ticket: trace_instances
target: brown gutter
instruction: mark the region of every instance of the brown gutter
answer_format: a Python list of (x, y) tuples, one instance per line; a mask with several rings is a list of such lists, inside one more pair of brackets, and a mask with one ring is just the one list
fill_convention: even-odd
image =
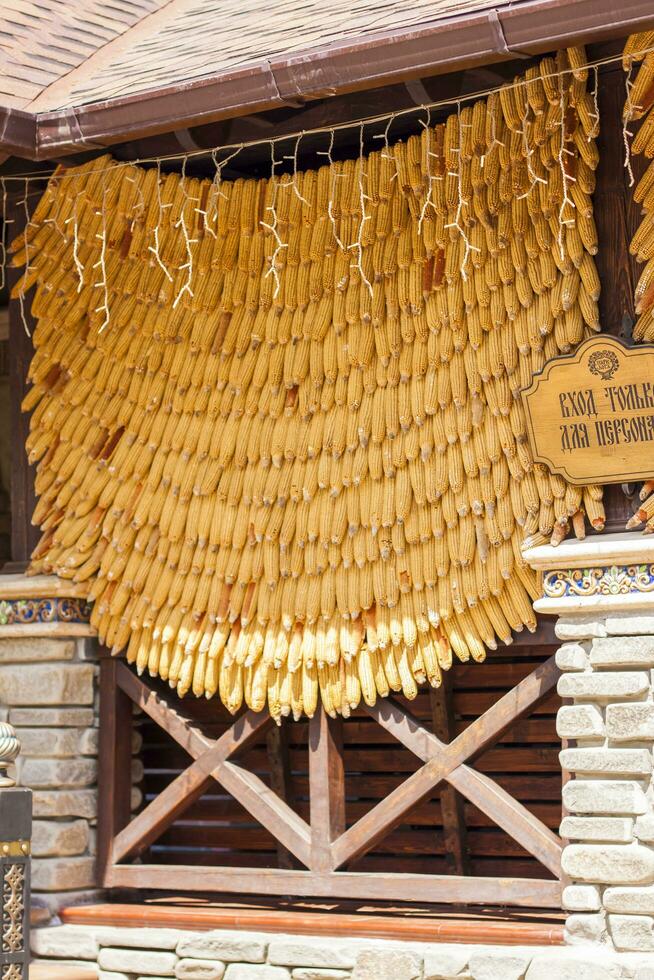
[(37, 120), (34, 115), (19, 109), (0, 106), (0, 150), (7, 155), (12, 155), (34, 159), (34, 152), (37, 142)]
[(327, 46), (204, 79), (110, 101), (36, 115), (35, 140), (27, 147), (23, 130), (15, 137), (14, 127), (25, 122), (10, 114), (0, 137), (0, 145), (21, 146), (21, 156), (42, 160), (86, 149), (106, 147), (114, 143), (259, 112), (307, 100), (366, 89), (532, 55), (575, 44), (606, 41), (654, 26), (653, 0), (627, 0), (616, 6), (616, 0), (524, 0), (516, 5), (490, 9), (399, 32), (378, 34), (355, 42)]

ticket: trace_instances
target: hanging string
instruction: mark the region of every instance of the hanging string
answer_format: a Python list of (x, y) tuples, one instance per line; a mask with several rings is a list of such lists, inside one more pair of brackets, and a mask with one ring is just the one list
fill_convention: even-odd
[(432, 199), (432, 182), (434, 178), (431, 173), (431, 159), (432, 155), (431, 144), (431, 111), (428, 107), (426, 113), (426, 120), (420, 120), (423, 130), (423, 137), (426, 142), (426, 152), (425, 156), (426, 164), (427, 193), (420, 212), (418, 227), (419, 234), (422, 234), (422, 227), (429, 204), (435, 209)]
[(566, 148), (566, 131), (565, 127), (566, 115), (566, 108), (565, 89), (563, 83), (563, 74), (559, 78), (559, 91), (561, 112), (560, 135), (560, 146), (558, 158), (562, 181), (562, 199), (559, 211), (559, 225), (558, 242), (561, 260), (565, 262), (564, 235), (564, 227), (575, 223), (573, 217), (565, 219), (565, 209), (568, 204), (573, 210), (576, 206), (568, 194), (569, 181), (564, 156), (572, 152)]
[(373, 288), (365, 273), (363, 266), (363, 238), (366, 221), (370, 220), (370, 216), (366, 212), (366, 201), (371, 199), (365, 194), (364, 180), (367, 176), (364, 167), (364, 124), (361, 124), (359, 136), (359, 164), (358, 173), (359, 203), (361, 215), (358, 229), (357, 240), (354, 246), (357, 252), (357, 261), (355, 265), (361, 277), (362, 281), (372, 297), (373, 292)]
[(461, 114), (461, 105), (457, 102), (457, 115), (458, 147), (452, 149), (457, 155), (458, 162), (456, 171), (449, 174), (457, 178), (457, 208), (454, 221), (445, 225), (445, 229), (455, 228), (464, 244), (464, 253), (460, 269), (463, 280), (468, 281), (467, 265), (471, 251), (480, 251), (478, 247), (473, 246), (468, 238), (463, 217), (463, 207), (470, 204), (463, 196), (463, 156), (462, 152), (463, 146), (463, 128)]
[(29, 241), (28, 234), (31, 223), (28, 201), (29, 185), (29, 181), (26, 177), (24, 184), (23, 204), (24, 214), (23, 241), (25, 255), (25, 266), (21, 285), (19, 288), (19, 303), (21, 319), (23, 324), (26, 335), (30, 338), (31, 334), (25, 310), (25, 293), (30, 269), (29, 254)]
[(587, 136), (587, 141), (589, 142), (599, 134), (600, 119), (599, 106), (599, 74), (598, 65), (593, 65), (594, 83), (592, 95), (593, 107), (593, 112), (591, 117), (594, 121), (594, 126)]
[[(162, 202), (161, 193), (161, 165), (158, 160), (157, 165), (156, 187), (157, 203), (157, 220), (153, 232), (154, 242), (154, 246), (148, 246), (148, 250), (154, 254), (155, 260), (170, 282), (173, 282), (173, 277), (164, 263), (161, 257), (160, 248), (159, 234), (164, 206)], [(171, 207), (171, 203), (166, 203), (165, 208)]]
[(103, 302), (96, 308), (94, 312), (104, 314), (104, 318), (98, 333), (102, 333), (110, 321), (109, 300), (109, 296), (106, 265), (106, 249), (107, 245), (106, 224), (106, 205), (107, 183), (107, 176), (103, 174), (102, 187), (102, 234), (95, 236), (101, 240), (101, 245), (100, 256), (97, 262), (93, 265), (93, 269), (100, 268), (102, 279), (98, 282), (94, 283), (94, 287), (102, 289), (103, 297)]
[(216, 240), (217, 234), (211, 223), (216, 224), (218, 211), (217, 201), (220, 196), (227, 201), (227, 195), (221, 190), (222, 178), (222, 172), (225, 166), (240, 153), (243, 145), (239, 144), (234, 151), (221, 161), (217, 161), (218, 148), (211, 150), (211, 156), (214, 166), (214, 176), (209, 192), (205, 209), (197, 208), (198, 213), (203, 217), (203, 224), (204, 232), (209, 234)]
[[(521, 124), (521, 133), (523, 148), (523, 153), (525, 157), (529, 186), (525, 193), (519, 196), (519, 199), (528, 198), (538, 183), (547, 184), (546, 179), (538, 175), (533, 168), (532, 157), (535, 151), (534, 145), (529, 142), (529, 119), (531, 108), (528, 99), (524, 99), (524, 104), (525, 108)], [(495, 122), (494, 116), (492, 121)]]
[(73, 214), (71, 218), (67, 219), (67, 222), (73, 221), (73, 261), (78, 277), (77, 293), (79, 294), (82, 290), (84, 285), (84, 268), (79, 256), (79, 235), (78, 212), (79, 194), (75, 192), (73, 204)]
[(625, 108), (623, 114), (623, 120), (622, 133), (625, 152), (624, 163), (629, 179), (629, 186), (632, 187), (635, 183), (635, 179), (632, 167), (631, 158), (631, 146), (630, 141), (632, 133), (628, 126), (633, 117), (634, 108), (631, 97), (633, 85), (632, 79), (633, 59), (629, 64), (628, 68), (625, 74), (625, 81), (626, 95)]
[(271, 152), (271, 204), (265, 209), (273, 215), (270, 223), (260, 221), (261, 226), (269, 230), (275, 239), (275, 248), (271, 254), (269, 267), (264, 277), (273, 276), (275, 284), (273, 298), (277, 298), (281, 287), (281, 282), (277, 266), (277, 260), (282, 250), (289, 246), (280, 239), (278, 228), (278, 217), (276, 209), (276, 201), (278, 185), (276, 174), (276, 168), (279, 162), (275, 158), (275, 140), (270, 140)]
[(328, 162), (330, 178), (328, 209), (328, 216), (330, 220), (335, 241), (342, 252), (347, 250), (339, 236), (333, 207), (334, 203), (335, 180), (341, 174), (337, 174), (334, 165), (333, 154), (334, 138), (335, 134), (333, 130), (330, 133), (330, 139), (327, 151), (317, 151), (318, 156), (325, 156)]
[(186, 209), (189, 202), (193, 200), (186, 194), (186, 158), (182, 166), (180, 185), (184, 199), (182, 205), (179, 218), (174, 227), (181, 229), (186, 251), (186, 262), (179, 267), (179, 271), (186, 270), (186, 278), (173, 303), (173, 309), (176, 309), (184, 293), (188, 293), (191, 298), (193, 298), (193, 292), (191, 286), (193, 275), (193, 256), (192, 245), (197, 243), (198, 239), (190, 238), (186, 222)]
[(309, 202), (304, 198), (299, 189), (298, 184), (298, 154), (300, 142), (304, 134), (300, 133), (295, 141), (294, 150), (292, 154), (284, 157), (285, 160), (293, 161), (293, 180), (292, 184), (293, 190), (296, 195), (302, 203), (308, 206)]

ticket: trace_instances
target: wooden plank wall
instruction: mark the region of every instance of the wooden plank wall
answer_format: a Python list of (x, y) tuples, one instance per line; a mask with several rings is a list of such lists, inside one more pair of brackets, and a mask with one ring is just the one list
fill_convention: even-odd
[[(142, 859), (149, 862), (268, 867), (289, 867), (288, 854), (281, 854), (273, 838), (217, 785), (183, 814)], [(504, 739), (473, 762), (476, 768), (489, 775), (554, 830), (558, 830), (561, 814), (561, 774), (558, 762), (560, 743), (555, 730), (556, 695), (551, 696), (507, 733)], [(418, 767), (418, 761), (363, 712), (358, 712), (343, 725), (347, 826), (356, 820)], [(550, 624), (544, 626), (536, 637), (520, 637), (514, 645), (490, 654), (485, 664), (456, 665), (452, 673), (453, 731), (457, 734), (551, 654), (556, 647)], [(439, 792), (415, 810), (409, 819), (347, 870), (431, 873), (453, 873), (442, 827), (441, 801)], [(548, 872), (470, 804), (463, 805), (466, 829), (463, 858), (468, 874), (547, 878)], [(160, 729), (149, 721), (142, 721), (144, 775), (143, 787), (147, 801), (155, 797), (189, 762), (187, 755)], [(304, 819), (309, 819), (308, 723), (285, 721), (279, 734), (289, 763), (282, 784), (286, 787), (287, 801)], [(210, 736), (218, 737), (231, 722), (217, 701), (196, 700), (190, 697), (182, 705)], [(278, 760), (264, 738), (238, 760), (271, 785), (279, 787)], [(398, 698), (427, 727), (433, 731), (432, 703), (427, 689), (412, 704)]]

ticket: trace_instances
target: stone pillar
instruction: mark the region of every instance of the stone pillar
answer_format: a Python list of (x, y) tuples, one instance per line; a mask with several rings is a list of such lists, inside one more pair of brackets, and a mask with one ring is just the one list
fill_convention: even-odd
[(558, 615), (555, 631), (561, 643), (555, 658), (562, 673), (557, 691), (565, 702), (557, 714), (557, 729), (563, 743), (560, 759), (564, 774), (562, 836), (566, 842), (561, 865), (566, 878), (563, 899), (567, 912), (566, 937), (569, 944), (595, 944), (621, 951), (654, 952), (654, 786), (652, 782), (652, 755), (654, 744), (654, 551), (651, 538), (626, 533), (566, 542), (557, 548), (546, 546), (531, 549), (526, 557), (543, 575), (543, 597), (534, 604), (538, 612)]
[[(22, 746), (16, 766), (17, 783), (33, 790), (32, 902), (55, 912), (62, 906), (98, 899), (95, 865), (95, 839), (97, 819), (98, 688), (97, 643), (85, 618), (84, 607), (77, 599), (32, 599), (0, 601), (0, 721), (7, 721), (15, 728)], [(20, 587), (20, 576), (0, 577), (0, 598), (3, 588), (15, 594)], [(133, 783), (142, 780), (142, 763), (133, 759)], [(25, 579), (25, 587), (33, 597), (35, 580)], [(133, 806), (138, 807), (141, 797), (139, 790), (134, 788)]]

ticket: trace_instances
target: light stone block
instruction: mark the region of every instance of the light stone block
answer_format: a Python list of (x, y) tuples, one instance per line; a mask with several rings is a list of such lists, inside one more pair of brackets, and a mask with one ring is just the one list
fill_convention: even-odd
[(422, 958), (415, 953), (396, 950), (380, 949), (371, 948), (363, 951), (358, 955), (352, 975), (352, 980), (418, 980), (423, 974), (423, 967)]
[(555, 660), (558, 668), (563, 672), (570, 671), (582, 671), (588, 666), (588, 655), (586, 650), (580, 643), (565, 643), (556, 651)]
[(149, 977), (170, 977), (174, 976), (175, 967), (178, 961), (175, 953), (134, 949), (104, 948), (99, 952), (98, 963), (101, 969), (112, 970), (119, 972), (132, 973)]
[(597, 668), (606, 667), (632, 667), (645, 668), (654, 666), (654, 636), (646, 637), (639, 636), (615, 637), (593, 639), (590, 654), (590, 665)]
[(649, 615), (630, 612), (616, 612), (606, 618), (605, 623), (607, 633), (611, 635), (641, 635), (654, 634), (654, 615)]
[(26, 637), (20, 638), (0, 638), (0, 663), (16, 663), (54, 661), (72, 661), (75, 656), (75, 641), (49, 638)]
[(175, 969), (175, 977), (179, 980), (222, 980), (226, 969), (226, 964), (220, 961), (187, 959), (183, 959), (177, 962)]
[(180, 940), (177, 946), (177, 953), (180, 958), (192, 958), (220, 960), (225, 962), (262, 963), (266, 960), (268, 943), (262, 940), (261, 935), (242, 932), (230, 932), (226, 930), (217, 930), (208, 932), (192, 934), (188, 934)]
[(94, 712), (92, 708), (40, 707), (17, 707), (11, 709), (9, 713), (9, 722), (15, 727), (36, 727), (43, 728), (66, 727), (75, 727), (84, 728), (93, 725), (94, 719)]
[(292, 980), (345, 980), (351, 976), (350, 971), (324, 968), (301, 968), (292, 970)]
[(565, 705), (560, 708), (557, 714), (556, 724), (557, 732), (560, 738), (576, 738), (603, 737), (605, 730), (604, 722), (601, 711), (595, 704), (576, 704), (574, 705)]
[(647, 813), (649, 809), (648, 801), (642, 789), (637, 783), (630, 781), (583, 780), (575, 779), (569, 781), (564, 785), (562, 793), (564, 806), (569, 812), (590, 814), (597, 813), (641, 815)]
[(604, 913), (592, 914), (575, 913), (567, 917), (564, 933), (565, 941), (568, 945), (596, 945), (606, 942), (607, 938), (606, 922)]
[(641, 841), (647, 843), (654, 843), (654, 813), (650, 812), (638, 817), (635, 826), (635, 836)]
[(97, 668), (90, 664), (46, 664), (23, 665), (19, 671), (12, 665), (0, 666), (0, 702), (10, 706), (45, 705), (92, 705), (94, 698), (94, 679)]
[(560, 697), (602, 701), (607, 700), (621, 700), (640, 697), (647, 693), (650, 688), (649, 675), (643, 671), (576, 673), (563, 674), (558, 680), (557, 690)]
[(224, 980), (290, 980), (291, 975), (289, 971), (282, 967), (266, 965), (261, 965), (239, 964), (234, 963), (229, 965), (225, 974)]
[(89, 728), (81, 733), (78, 748), (79, 754), (87, 756), (97, 756), (99, 747), (99, 728)]
[(462, 945), (458, 947), (454, 946), (432, 947), (425, 951), (424, 960), (424, 980), (453, 980), (458, 977), (468, 977), (467, 967), (471, 950), (469, 946)]
[(606, 733), (610, 739), (618, 741), (643, 740), (654, 739), (654, 703), (649, 702), (626, 704), (608, 704), (606, 711)]
[(532, 953), (515, 950), (498, 951), (500, 950), (472, 949), (469, 962), (469, 971), (474, 980), (521, 980), (532, 958)]
[(344, 968), (349, 969), (354, 967), (357, 957), (357, 948), (351, 944), (345, 944), (336, 939), (329, 940), (321, 939), (301, 938), (295, 939), (289, 936), (278, 939), (273, 939), (270, 943), (267, 960), (270, 964), (283, 966)]
[(572, 748), (562, 750), (559, 755), (560, 763), (563, 769), (571, 772), (602, 775), (615, 775), (642, 776), (649, 775), (652, 770), (652, 756), (650, 751), (646, 749), (596, 748)]
[(32, 888), (38, 891), (51, 891), (76, 890), (90, 888), (95, 884), (95, 862), (93, 857), (76, 857), (60, 858), (35, 858), (32, 863)]
[(625, 951), (654, 952), (654, 917), (643, 915), (629, 915), (609, 914), (608, 921), (611, 937), (616, 949)]
[(654, 915), (654, 885), (648, 886), (631, 888), (627, 887), (613, 887), (605, 889), (603, 897), (603, 904), (607, 911), (622, 914)]
[(46, 818), (61, 817), (82, 817), (90, 820), (97, 816), (97, 790), (93, 789), (77, 790), (36, 790), (33, 794), (33, 813), (35, 818), (42, 817)]
[(602, 905), (602, 897), (599, 888), (594, 885), (568, 885), (563, 889), (562, 898), (562, 903), (564, 908), (570, 911), (598, 911)]
[(563, 616), (559, 618), (555, 625), (555, 635), (562, 640), (580, 640), (589, 639), (606, 636), (607, 632), (603, 619), (599, 619), (595, 616), (590, 615), (581, 615), (577, 616)]
[(87, 975), (92, 975), (94, 979), (98, 977), (97, 965), (87, 960), (65, 959), (58, 959), (54, 962), (52, 959), (34, 958), (30, 960), (30, 966), (35, 965), (55, 965), (57, 970), (57, 974), (60, 978), (65, 967), (74, 967), (84, 970)]
[(22, 760), (22, 764), (19, 769), (21, 785), (27, 786), (33, 789), (46, 789), (88, 787), (93, 785), (97, 780), (97, 761), (89, 759), (75, 759), (59, 760), (26, 758)]
[(52, 731), (47, 728), (22, 728), (20, 735), (22, 757), (45, 758), (77, 758), (80, 754), (80, 734), (78, 730), (63, 728)]
[(37, 956), (60, 958), (69, 958), (72, 954), (78, 959), (96, 961), (99, 951), (98, 944), (92, 933), (74, 926), (64, 926), (45, 927), (31, 930), (30, 939), (30, 945), (32, 953)]
[(567, 955), (563, 956), (556, 952), (535, 955), (527, 971), (525, 980), (625, 980), (625, 974), (619, 963), (613, 962), (608, 958), (606, 952), (602, 950), (593, 951), (589, 949), (577, 955), (565, 951)]
[(587, 817), (567, 816), (561, 821), (560, 832), (561, 836), (570, 840), (603, 841), (607, 842), (630, 843), (633, 838), (634, 820), (629, 817)]
[(181, 939), (197, 934), (174, 929), (164, 928), (94, 926), (90, 927), (101, 947), (110, 946), (124, 948), (138, 948), (168, 950), (175, 950)]
[(110, 972), (104, 971), (100, 971), (98, 975), (98, 980), (130, 980), (129, 975), (122, 973)]
[(86, 820), (79, 820), (62, 822), (37, 820), (33, 822), (32, 841), (32, 853), (35, 857), (54, 856), (62, 857), (83, 854), (87, 848), (89, 841), (89, 829)]
[(611, 884), (648, 884), (654, 882), (654, 851), (638, 844), (621, 845), (611, 844), (571, 844), (564, 848), (561, 862), (563, 871), (572, 879), (584, 882)]

